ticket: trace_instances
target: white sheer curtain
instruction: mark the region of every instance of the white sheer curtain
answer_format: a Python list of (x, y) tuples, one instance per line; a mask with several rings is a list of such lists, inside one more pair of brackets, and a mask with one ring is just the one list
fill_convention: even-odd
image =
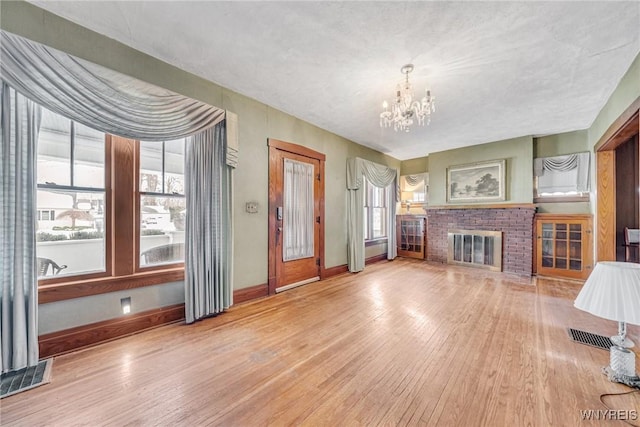
[(0, 95), (2, 108), (0, 114), (0, 131), (2, 155), (0, 161), (0, 175), (1, 179), (0, 192), (0, 273), (2, 277), (2, 287), (0, 297), (1, 314), (0, 319), (0, 363), (3, 373), (37, 365), (39, 359), (37, 310), (38, 298), (35, 246), (36, 215), (36, 147), (41, 118), (39, 106), (13, 90), (6, 83), (2, 83)]
[(288, 261), (310, 257), (314, 256), (314, 231), (315, 227), (314, 220), (314, 168), (312, 164), (286, 159), (284, 159), (284, 225), (283, 260)]
[(232, 193), (232, 169), (226, 164), (225, 141), (225, 122), (188, 139), (185, 173), (187, 211), (185, 249), (185, 314), (187, 323), (220, 313), (232, 305), (233, 258)]
[(397, 256), (395, 216), (396, 206), (399, 195), (399, 170), (359, 158), (349, 158), (347, 162), (347, 188), (348, 192), (347, 209), (348, 255), (348, 265), (349, 271), (354, 272), (363, 271), (365, 262), (364, 245), (363, 217), (364, 213), (363, 200), (364, 195), (363, 188), (363, 181), (365, 177), (374, 186), (388, 188), (387, 195), (387, 206), (388, 210), (387, 219), (387, 259), (393, 259)]

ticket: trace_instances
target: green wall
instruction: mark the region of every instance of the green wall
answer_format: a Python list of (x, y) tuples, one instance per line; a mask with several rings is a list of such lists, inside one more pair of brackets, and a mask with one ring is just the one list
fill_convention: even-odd
[[(234, 172), (234, 224), (235, 228), (234, 251), (234, 290), (267, 283), (268, 241), (267, 235), (268, 181), (268, 155), (267, 138), (273, 138), (309, 147), (326, 155), (325, 174), (325, 264), (327, 268), (347, 263), (346, 220), (346, 158), (357, 156), (400, 169), (400, 161), (340, 137), (273, 108), (179, 69), (45, 11), (25, 2), (4, 2), (0, 3), (0, 27), (5, 30), (179, 93), (236, 113), (239, 121), (239, 166)], [(132, 294), (133, 313), (176, 303), (176, 283), (139, 289), (135, 292), (99, 295), (48, 304), (40, 310), (40, 334), (117, 317), (120, 297)], [(259, 213), (251, 214), (245, 212), (245, 204), (249, 201), (259, 202)], [(138, 301), (154, 302), (138, 304)]]
[(591, 147), (588, 141), (588, 130), (578, 130), (580, 131), (569, 132), (541, 137), (533, 138), (534, 150), (534, 158), (558, 156), (580, 152), (590, 151)]
[(594, 147), (612, 123), (634, 102), (640, 97), (640, 53), (635, 59), (606, 103), (588, 130), (589, 140), (589, 146)]
[(506, 159), (506, 184), (505, 188), (506, 198), (505, 203), (532, 203), (533, 197), (532, 189), (533, 185), (533, 144), (532, 137), (528, 136), (495, 142), (439, 152), (429, 154), (429, 189), (430, 195), (429, 202), (430, 206), (440, 206), (446, 204), (446, 180), (447, 168), (452, 166), (501, 159)]
[(419, 174), (424, 173), (429, 171), (429, 157), (427, 156), (425, 157), (417, 158), (413, 159), (405, 160), (401, 162), (400, 175), (408, 175)]

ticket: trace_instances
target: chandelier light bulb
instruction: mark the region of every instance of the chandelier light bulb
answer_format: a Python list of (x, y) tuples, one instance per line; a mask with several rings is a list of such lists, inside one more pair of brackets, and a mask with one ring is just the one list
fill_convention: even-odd
[(435, 110), (435, 97), (431, 96), (431, 90), (425, 89), (426, 94), (419, 102), (414, 100), (411, 85), (409, 81), (409, 74), (415, 67), (411, 64), (407, 64), (401, 68), (401, 72), (405, 75), (405, 81), (397, 84), (396, 91), (396, 100), (391, 105), (391, 109), (389, 112), (389, 105), (386, 100), (383, 103), (383, 111), (380, 115), (380, 126), (385, 128), (393, 126), (395, 131), (402, 131), (409, 132), (410, 128), (414, 122), (413, 118), (415, 117), (418, 124), (422, 126), (430, 124), (430, 116)]

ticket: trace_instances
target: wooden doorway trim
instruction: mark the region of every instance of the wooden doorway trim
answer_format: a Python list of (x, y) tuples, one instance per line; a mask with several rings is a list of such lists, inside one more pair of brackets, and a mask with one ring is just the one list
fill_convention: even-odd
[(635, 135), (640, 133), (640, 97), (639, 97), (616, 119), (599, 140), (595, 147), (596, 153), (597, 209), (596, 261), (616, 261), (616, 208), (615, 149)]
[(320, 181), (319, 190), (320, 218), (319, 242), (320, 274), (321, 280), (325, 274), (325, 259), (324, 255), (325, 229), (325, 210), (324, 206), (325, 198), (325, 154), (316, 151), (306, 147), (291, 143), (270, 138), (268, 139), (269, 155), (269, 203), (268, 226), (268, 287), (270, 295), (275, 294), (276, 284), (276, 243), (275, 239), (276, 215), (277, 202), (276, 197), (277, 161), (278, 155), (278, 151), (283, 151), (318, 160), (319, 164)]

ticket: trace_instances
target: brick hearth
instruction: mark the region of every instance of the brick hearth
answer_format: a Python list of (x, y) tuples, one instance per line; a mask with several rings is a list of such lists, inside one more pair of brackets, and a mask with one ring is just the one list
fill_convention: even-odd
[(533, 222), (536, 209), (534, 205), (513, 207), (489, 207), (439, 208), (435, 207), (427, 209), (427, 259), (432, 261), (446, 263), (448, 246), (447, 234), (449, 230), (456, 229), (503, 231), (503, 252), (502, 267), (504, 272), (514, 273), (528, 276), (532, 276), (533, 238)]

